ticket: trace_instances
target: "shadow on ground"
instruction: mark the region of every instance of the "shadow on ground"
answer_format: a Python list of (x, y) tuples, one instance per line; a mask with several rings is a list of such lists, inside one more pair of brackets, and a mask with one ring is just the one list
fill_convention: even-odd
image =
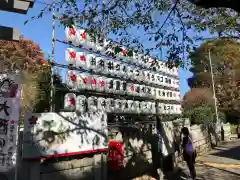
[(236, 160), (240, 160), (240, 146), (236, 147), (234, 147), (230, 149), (226, 150), (222, 150), (218, 152), (212, 154), (210, 155), (221, 157), (228, 158)]

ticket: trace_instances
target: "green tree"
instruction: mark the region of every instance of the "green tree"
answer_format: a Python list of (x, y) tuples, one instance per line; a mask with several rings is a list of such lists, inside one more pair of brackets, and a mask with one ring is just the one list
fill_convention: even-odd
[(219, 110), (223, 112), (228, 116), (228, 120), (232, 120), (237, 119), (239, 112), (240, 104), (239, 87), (240, 89), (239, 72), (239, 63), (238, 56), (240, 49), (240, 45), (237, 41), (229, 39), (217, 39), (205, 43), (200, 46), (197, 50), (190, 55), (192, 66), (191, 70), (194, 74), (193, 77), (188, 79), (188, 83), (190, 87), (195, 88), (212, 88), (209, 60), (209, 51), (210, 49), (212, 59), (214, 79), (216, 86), (216, 95), (218, 102)]

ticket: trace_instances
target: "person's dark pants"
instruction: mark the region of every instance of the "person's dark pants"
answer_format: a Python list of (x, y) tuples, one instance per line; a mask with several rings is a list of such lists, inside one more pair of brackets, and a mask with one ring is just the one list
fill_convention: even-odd
[(195, 162), (195, 153), (188, 153), (184, 152), (184, 159), (186, 162), (190, 172), (191, 177), (194, 179), (196, 178)]

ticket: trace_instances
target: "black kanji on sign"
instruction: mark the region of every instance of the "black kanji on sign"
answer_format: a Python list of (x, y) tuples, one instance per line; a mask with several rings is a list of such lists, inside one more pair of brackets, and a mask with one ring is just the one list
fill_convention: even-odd
[(140, 73), (139, 70), (135, 70), (135, 76), (139, 76)]
[(152, 73), (152, 78), (151, 76), (153, 82), (154, 80), (155, 82), (155, 77)]
[(120, 83), (121, 85), (120, 81), (115, 81), (116, 85), (116, 90), (120, 90)]
[(139, 93), (140, 93), (140, 87), (138, 85), (135, 89), (136, 92)]
[(91, 66), (96, 66), (96, 59), (94, 58), (92, 58), (90, 62)]
[(99, 62), (99, 66), (103, 68), (105, 67), (104, 59), (103, 61), (102, 58)]
[(108, 84), (108, 88), (111, 89), (113, 89), (113, 80), (110, 80)]
[(118, 71), (120, 71), (120, 64), (116, 64), (115, 66), (115, 70)]
[(4, 119), (1, 119), (0, 117), (0, 134), (5, 135), (7, 135), (8, 129), (8, 121)]
[(123, 82), (122, 85), (122, 90), (125, 91), (126, 91), (127, 87), (127, 83), (125, 82)]
[(109, 70), (113, 70), (114, 69), (114, 65), (112, 61), (110, 61), (107, 63), (107, 67)]
[(101, 106), (105, 107), (106, 106), (106, 102), (107, 101), (103, 100), (102, 99)]
[(122, 70), (123, 72), (127, 72), (127, 69), (125, 65), (123, 65)]
[(0, 112), (3, 111), (4, 111), (6, 116), (9, 116), (10, 115), (8, 111), (8, 109), (11, 107), (7, 106), (7, 101), (6, 101), (2, 104), (0, 104)]
[(142, 92), (145, 93), (146, 93), (146, 87), (143, 86), (141, 89)]

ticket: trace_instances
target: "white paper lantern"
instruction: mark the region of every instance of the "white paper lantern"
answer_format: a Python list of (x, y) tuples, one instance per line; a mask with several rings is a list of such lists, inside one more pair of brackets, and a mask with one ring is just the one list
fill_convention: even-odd
[(97, 97), (92, 96), (87, 99), (88, 106), (88, 110), (91, 112), (96, 112), (97, 110), (98, 103), (97, 98)]
[(122, 112), (122, 101), (120, 99), (116, 99), (115, 102), (115, 112), (119, 112), (117, 113)]
[(167, 90), (163, 89), (161, 89), (161, 99), (163, 100), (167, 100), (168, 99), (167, 96)]
[(79, 73), (77, 76), (77, 88), (78, 90), (91, 89), (90, 85), (89, 87), (90, 82), (88, 81), (90, 81), (89, 76), (87, 73)]
[(163, 81), (162, 85), (166, 87), (169, 87), (168, 81), (168, 77), (164, 76), (163, 77)]
[(107, 109), (106, 99), (101, 97), (99, 98), (97, 98), (97, 107), (99, 111), (106, 111)]
[(157, 78), (155, 74), (156, 73), (150, 73), (150, 81), (152, 84), (156, 84), (157, 80)]
[(113, 87), (114, 89), (113, 84), (114, 79), (110, 78), (107, 78), (106, 81), (105, 92), (109, 93), (113, 93), (113, 89), (114, 91)]
[(86, 55), (86, 53), (84, 52), (77, 52), (77, 54), (76, 67), (80, 68), (85, 69), (87, 68)]
[(128, 104), (128, 101), (126, 100), (122, 100), (122, 112), (127, 113), (130, 111)]
[(97, 90), (98, 78), (98, 76), (91, 75), (89, 76), (90, 82), (90, 89), (93, 90)]
[(67, 93), (64, 98), (64, 109), (70, 111), (72, 111), (76, 109), (76, 95), (73, 93)]
[(133, 83), (127, 83), (127, 94), (131, 96), (133, 96), (135, 94), (135, 90), (134, 85)]
[(102, 52), (100, 51), (104, 51), (104, 45), (105, 39), (101, 37), (100, 36), (97, 40), (96, 46), (96, 50)]
[(140, 96), (140, 85), (138, 84), (134, 84), (134, 91), (133, 95), (136, 96)]
[(86, 40), (87, 38), (86, 42), (86, 46), (90, 49), (96, 49), (96, 38), (92, 35), (88, 33), (86, 35)]
[(111, 98), (107, 98), (106, 101), (106, 111), (110, 113), (113, 112), (115, 112), (115, 100)]
[(110, 60), (107, 60), (106, 63), (105, 69), (107, 74), (112, 75), (114, 74), (114, 61)]
[(152, 87), (148, 86), (146, 86), (146, 96), (148, 97), (152, 97)]
[(146, 66), (147, 68), (151, 68), (153, 65), (155, 61), (155, 59), (151, 57), (147, 57), (147, 61)]
[(170, 104), (164, 104), (164, 110), (165, 114), (170, 114)]
[(76, 35), (77, 33), (76, 39), (74, 44), (78, 46), (81, 45), (86, 45), (87, 41), (87, 34), (85, 30), (83, 29), (78, 29)]
[(146, 97), (147, 96), (146, 91), (146, 86), (144, 85), (140, 85), (140, 96), (142, 97)]
[(132, 102), (134, 103), (134, 106), (136, 110), (134, 111), (138, 114), (141, 113), (140, 104), (140, 103), (141, 102), (137, 101)]
[(79, 112), (86, 112), (87, 106), (87, 98), (85, 96), (81, 95), (80, 95), (76, 97), (76, 110)]
[(125, 81), (121, 81), (120, 90), (120, 92), (118, 93), (122, 94), (126, 94), (127, 86), (127, 82)]
[(67, 73), (66, 82), (67, 86), (72, 89), (75, 90), (77, 89), (77, 84), (78, 86), (77, 81), (77, 75), (75, 71), (69, 70)]
[(119, 76), (120, 76), (121, 72), (121, 64), (118, 62), (114, 62), (114, 75)]
[(106, 40), (104, 43), (105, 54), (108, 56), (113, 57), (115, 56), (114, 47), (116, 46), (113, 41), (109, 40)]
[(74, 42), (76, 40), (77, 34), (77, 30), (75, 26), (71, 26), (73, 27), (66, 27), (65, 30), (65, 37), (68, 42)]
[(177, 110), (177, 114), (181, 114), (182, 113), (182, 109), (181, 105), (176, 105)]
[(178, 76), (179, 74), (179, 69), (176, 67), (174, 67), (173, 70), (173, 75)]
[(106, 78), (104, 77), (99, 77), (97, 82), (98, 84), (97, 85), (97, 89), (96, 90), (100, 92), (104, 92), (105, 90), (106, 82)]
[(150, 71), (144, 71), (144, 79), (145, 83), (150, 84), (151, 82), (151, 78)]
[(168, 105), (170, 106), (169, 114), (174, 114), (174, 105), (172, 104)]
[(152, 114), (156, 114), (156, 107), (155, 102), (151, 102), (151, 112)]
[(138, 65), (139, 63), (139, 57), (140, 59), (138, 52), (137, 51), (133, 51), (133, 55), (132, 60), (134, 64)]
[(67, 48), (65, 51), (65, 58), (69, 66), (70, 65), (71, 65), (75, 66), (76, 64), (77, 58), (77, 54), (73, 48)]
[(158, 103), (158, 108), (157, 113), (160, 114), (166, 114), (165, 110), (164, 109), (164, 105), (166, 104), (162, 103)]
[(155, 99), (156, 99), (157, 95), (157, 89), (153, 87), (151, 87), (151, 97)]
[(113, 83), (113, 93), (115, 94), (119, 94), (121, 91), (121, 81), (119, 80), (114, 80)]
[(148, 113), (148, 107), (147, 102), (143, 101), (141, 102), (140, 103), (140, 108), (142, 113)]
[(120, 69), (119, 76), (124, 78), (128, 78), (128, 77), (127, 73), (128, 69), (126, 64), (120, 64)]
[(141, 70), (137, 68), (134, 68), (133, 71), (133, 78), (132, 79), (137, 81), (140, 82), (141, 82), (142, 78), (141, 80)]
[(163, 86), (164, 84), (164, 77), (161, 75), (160, 75), (157, 77), (158, 81), (158, 85)]
[(172, 83), (173, 81), (172, 86), (172, 87), (178, 89), (179, 87), (179, 81), (177, 79), (173, 79)]
[(100, 72), (104, 74), (108, 74), (105, 72), (105, 65), (106, 67), (104, 57), (99, 57), (101, 56), (97, 57), (96, 58), (96, 69), (95, 70), (96, 72)]
[(134, 80), (134, 71), (133, 67), (129, 66), (127, 66), (127, 78), (133, 80)]
[(96, 55), (92, 54), (87, 54), (86, 57), (86, 67), (89, 71), (90, 70), (96, 71)]
[(125, 47), (121, 47), (120, 46), (121, 50), (118, 54), (117, 52), (117, 57), (125, 61), (128, 61), (127, 50)]
[(134, 109), (133, 104), (133, 100), (127, 100), (128, 106), (129, 111), (127, 112), (132, 113)]
[(163, 62), (159, 62), (159, 72), (164, 73), (165, 73), (165, 63)]

